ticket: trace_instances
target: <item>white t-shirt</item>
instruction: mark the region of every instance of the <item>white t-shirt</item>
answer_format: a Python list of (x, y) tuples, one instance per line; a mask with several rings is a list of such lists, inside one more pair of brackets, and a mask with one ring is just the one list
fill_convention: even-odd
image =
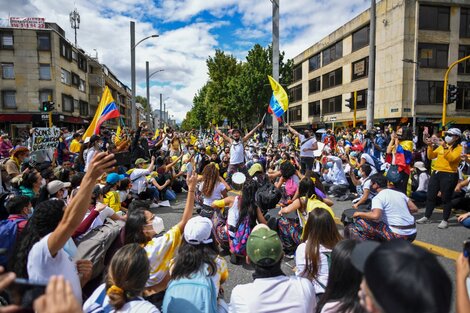
[(73, 292), (79, 303), (82, 303), (82, 293), (80, 281), (75, 263), (63, 249), (60, 249), (55, 257), (52, 256), (49, 250), (47, 242), (49, 237), (52, 234), (48, 234), (39, 241), (33, 245), (28, 255), (27, 268), (29, 279), (39, 281), (49, 281), (50, 277), (54, 275), (60, 275), (71, 284)]
[(292, 313), (310, 313), (314, 312), (316, 305), (316, 297), (315, 290), (311, 282), (307, 279), (294, 276), (278, 276), (270, 278), (259, 278), (248, 284), (238, 285), (232, 291), (229, 309), (229, 313), (283, 313), (287, 312)]
[[(228, 212), (227, 219), (227, 226), (231, 226), (236, 227), (236, 226), (238, 223), (240, 213), (239, 210), (239, 206), (238, 201), (239, 203), (239, 197), (236, 197), (233, 203)], [(236, 234), (229, 230), (229, 235), (233, 237)]]
[(146, 183), (147, 185), (146, 176), (150, 174), (150, 171), (147, 169), (135, 169), (130, 175), (129, 177), (131, 181), (132, 186), (131, 189), (133, 192), (138, 194), (146, 189)]
[[(222, 199), (222, 192), (226, 189), (224, 185), (220, 182), (216, 182), (211, 196), (209, 197), (207, 197), (203, 195), (203, 204), (209, 206), (211, 206), (214, 201)], [(199, 189), (202, 193), (204, 183), (201, 183)]]
[(244, 151), (243, 140), (241, 139), (237, 142), (234, 140), (232, 140), (232, 143), (230, 147), (230, 164), (236, 164), (245, 163), (244, 155)]
[[(318, 272), (316, 278), (312, 280), (316, 293), (324, 293), (325, 289), (319, 284), (327, 285), (329, 270), (328, 259), (325, 253), (331, 253), (331, 250), (324, 247), (320, 245), (320, 264)], [(307, 278), (307, 275), (302, 274), (305, 270), (306, 264), (305, 250), (306, 252), (306, 243), (304, 242), (299, 245), (296, 250), (295, 256), (296, 268), (295, 272), (296, 276), (303, 277)]]
[[(131, 313), (160, 313), (160, 311), (151, 303), (139, 297), (138, 299), (125, 303), (123, 307), (119, 311), (115, 311), (113, 308), (110, 312)], [(83, 311), (86, 313), (102, 312), (101, 309), (109, 305), (109, 300), (108, 296), (105, 296), (102, 306), (100, 304), (96, 303), (101, 294), (104, 290), (106, 284), (103, 284), (98, 287), (88, 299), (83, 306)]]
[(422, 172), (418, 177), (418, 187), (416, 191), (422, 191), (427, 192), (428, 188), (428, 185), (430, 177), (429, 174)]
[(382, 221), (389, 226), (394, 233), (401, 235), (411, 235), (416, 233), (416, 228), (408, 229), (399, 229), (389, 225), (406, 226), (414, 224), (415, 222), (414, 218), (409, 211), (407, 202), (410, 199), (404, 194), (395, 190), (389, 189), (384, 189), (377, 194), (372, 200), (372, 209), (378, 209), (382, 210)]
[(89, 164), (90, 164), (93, 158), (99, 151), (98, 151), (93, 147), (89, 149), (88, 149), (85, 160), (86, 160), (84, 170), (84, 172), (87, 172)]
[(301, 146), (300, 151), (300, 157), (314, 157), (314, 151), (312, 150), (304, 151), (304, 149), (313, 149), (314, 144), (317, 142), (315, 136), (312, 136), (307, 139), (306, 139), (304, 135), (300, 134), (299, 133), (299, 138)]

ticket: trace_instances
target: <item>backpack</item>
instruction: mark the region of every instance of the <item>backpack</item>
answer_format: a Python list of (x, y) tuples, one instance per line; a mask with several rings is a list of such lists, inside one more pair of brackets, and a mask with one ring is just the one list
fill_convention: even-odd
[(75, 261), (82, 259), (90, 260), (93, 264), (93, 270), (91, 278), (92, 280), (102, 274), (105, 268), (105, 264), (104, 264), (106, 253), (114, 241), (120, 233), (121, 229), (124, 225), (123, 222), (114, 221), (108, 218), (105, 223), (99, 227), (93, 229), (86, 234), (77, 245), (77, 252), (74, 258)]
[(369, 154), (369, 155), (373, 161), (375, 163), (373, 164), (368, 164), (374, 167), (377, 171), (378, 172), (382, 172), (381, 168), (382, 168), (383, 163), (377, 158), (374, 156)]
[(207, 268), (195, 274), (191, 275), (191, 278), (182, 278), (170, 281), (163, 300), (162, 311), (164, 313), (189, 312), (194, 313), (218, 313), (216, 288), (212, 278), (208, 274)]
[(8, 186), (10, 181), (11, 180), (9, 175), (6, 170), (5, 166), (6, 164), (10, 159), (11, 158), (5, 158), (1, 160), (0, 159), (0, 163), (1, 179), (2, 183), (4, 187), (4, 188)]
[(272, 183), (266, 183), (259, 187), (255, 194), (255, 201), (257, 205), (261, 210), (263, 214), (267, 211), (276, 207), (282, 196), (281, 191), (275, 187)]
[(0, 221), (5, 220), (8, 218), (9, 214), (5, 206), (6, 202), (15, 194), (9, 192), (5, 192), (0, 194)]
[(27, 219), (25, 218), (19, 218), (14, 220), (4, 220), (0, 221), (0, 249), (5, 249), (4, 253), (0, 254), (0, 265), (4, 267), (8, 264), (8, 261), (11, 254), (16, 243), (17, 235), (18, 223)]
[(248, 214), (244, 219), (238, 226), (236, 233), (235, 231), (235, 236), (230, 238), (232, 240), (229, 240), (230, 250), (231, 253), (237, 255), (246, 255), (246, 244), (248, 240), (248, 238), (251, 232), (250, 220)]

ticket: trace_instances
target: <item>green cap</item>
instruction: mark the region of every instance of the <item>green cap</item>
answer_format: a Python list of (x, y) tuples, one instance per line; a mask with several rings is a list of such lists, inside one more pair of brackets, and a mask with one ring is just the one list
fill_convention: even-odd
[(281, 242), (276, 232), (270, 229), (264, 224), (258, 224), (253, 230), (250, 235), (248, 239), (246, 250), (248, 256), (252, 262), (258, 265), (265, 266), (270, 266), (276, 264), (281, 258), (283, 254), (283, 250)]
[(250, 168), (248, 172), (250, 176), (254, 176), (257, 172), (263, 172), (263, 168), (261, 164), (257, 163), (256, 163), (254, 164), (250, 167)]
[(138, 158), (135, 162), (135, 165), (138, 165), (143, 163), (147, 163), (148, 161), (142, 158)]

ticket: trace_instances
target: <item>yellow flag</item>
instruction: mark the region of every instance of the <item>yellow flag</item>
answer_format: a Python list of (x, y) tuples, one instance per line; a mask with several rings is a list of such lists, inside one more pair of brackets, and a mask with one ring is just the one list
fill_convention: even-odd
[(114, 141), (117, 146), (119, 144), (121, 140), (120, 141), (121, 130), (121, 126), (119, 125), (116, 132)]
[(107, 85), (104, 90), (99, 104), (93, 119), (88, 128), (83, 135), (82, 138), (84, 140), (89, 137), (90, 137), (94, 134), (98, 134), (100, 125), (105, 121), (112, 118), (119, 118), (119, 111), (110, 91)]
[(167, 124), (164, 124), (164, 128), (163, 129), (164, 133), (167, 133), (168, 128)]
[(154, 135), (153, 140), (156, 140), (158, 137), (160, 133), (160, 129), (157, 128)]
[(299, 139), (296, 135), (295, 140), (295, 147), (298, 148), (299, 143)]

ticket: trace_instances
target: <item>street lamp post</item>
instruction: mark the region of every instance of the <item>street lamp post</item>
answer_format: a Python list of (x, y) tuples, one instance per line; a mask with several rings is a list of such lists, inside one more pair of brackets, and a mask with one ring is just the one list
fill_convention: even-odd
[[(279, 4), (280, 0), (270, 0), (272, 3), (272, 76), (274, 80), (279, 81)], [(276, 117), (274, 115), (272, 118), (273, 136), (273, 140), (276, 145), (279, 139), (279, 123)], [(285, 113), (288, 114), (288, 112)]]
[(136, 93), (136, 89), (135, 56), (135, 48), (142, 42), (150, 38), (155, 38), (160, 36), (155, 34), (146, 37), (142, 39), (136, 44), (135, 41), (135, 22), (131, 21), (130, 24), (130, 31), (131, 65), (131, 82), (132, 102), (131, 115), (132, 125), (131, 123), (133, 129), (137, 129), (137, 116), (136, 99), (135, 101)]
[(146, 88), (147, 104), (147, 108), (146, 121), (148, 125), (150, 121), (150, 114), (152, 107), (151, 109), (150, 98), (150, 93), (149, 86), (150, 78), (154, 75), (159, 72), (164, 71), (164, 69), (157, 70), (150, 74), (149, 73), (149, 63), (150, 62), (146, 61)]
[(417, 85), (418, 81), (419, 67), (419, 62), (409, 59), (403, 59), (402, 61), (405, 63), (413, 64), (415, 65), (414, 78), (414, 92), (413, 96), (412, 115), (412, 125), (413, 131), (416, 135), (416, 112), (417, 94), (417, 90), (418, 86)]

